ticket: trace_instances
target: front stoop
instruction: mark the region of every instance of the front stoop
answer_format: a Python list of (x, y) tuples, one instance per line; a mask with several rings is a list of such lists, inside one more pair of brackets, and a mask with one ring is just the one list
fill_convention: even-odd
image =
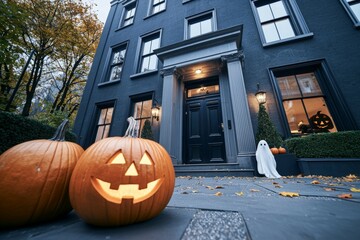
[(254, 177), (255, 169), (240, 169), (239, 164), (235, 163), (222, 163), (220, 164), (184, 164), (174, 165), (175, 172), (176, 176), (194, 176), (213, 177), (217, 177), (215, 176), (222, 177), (230, 176), (241, 177)]

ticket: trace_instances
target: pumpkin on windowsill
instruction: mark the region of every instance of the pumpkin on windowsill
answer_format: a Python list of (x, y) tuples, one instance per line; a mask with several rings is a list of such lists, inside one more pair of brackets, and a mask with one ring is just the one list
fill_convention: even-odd
[(129, 123), (129, 127), (124, 137), (111, 137), (103, 139), (95, 143), (87, 149), (81, 157), (76, 166), (72, 175), (70, 185), (70, 198), (72, 206), (80, 217), (87, 223), (99, 226), (119, 226), (147, 220), (156, 216), (165, 208), (171, 197), (174, 189), (175, 179), (175, 174), (170, 156), (162, 146), (154, 141), (135, 137), (135, 130), (136, 122), (133, 117), (128, 118)]
[(279, 155), (280, 154), (286, 154), (286, 149), (281, 146), (278, 148)]
[(71, 211), (68, 189), (71, 174), (75, 166), (76, 162), (84, 150), (78, 144), (65, 141), (65, 130), (69, 120), (64, 120), (57, 130), (53, 138), (46, 140), (45, 139), (28, 141), (14, 146), (3, 153), (0, 158), (0, 227), (14, 227), (42, 222), (54, 219)]

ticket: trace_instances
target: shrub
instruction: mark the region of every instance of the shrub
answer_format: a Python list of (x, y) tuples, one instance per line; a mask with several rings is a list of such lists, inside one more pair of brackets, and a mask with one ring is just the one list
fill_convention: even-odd
[[(37, 121), (27, 118), (11, 113), (0, 111), (0, 134), (1, 138), (0, 145), (0, 154), (12, 147), (20, 143), (32, 140), (39, 139), (49, 139), (55, 134), (56, 128), (45, 125)], [(76, 137), (73, 133), (67, 132), (66, 135), (66, 140), (74, 142), (76, 141)]]
[(287, 148), (290, 153), (294, 153), (297, 157), (302, 158), (360, 158), (360, 131), (345, 131), (341, 132), (329, 133), (324, 133), (312, 134), (304, 137), (298, 138), (292, 138), (284, 141)]
[(280, 135), (277, 131), (268, 114), (264, 105), (260, 103), (259, 107), (258, 118), (258, 126), (256, 136), (256, 143), (257, 145), (260, 140), (265, 140), (271, 148), (272, 147), (279, 147), (282, 145), (283, 141)]

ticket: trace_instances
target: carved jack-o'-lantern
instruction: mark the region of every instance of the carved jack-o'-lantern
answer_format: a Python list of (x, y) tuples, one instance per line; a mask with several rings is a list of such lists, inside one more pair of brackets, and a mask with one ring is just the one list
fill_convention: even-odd
[(123, 225), (146, 220), (158, 215), (165, 208), (171, 197), (174, 189), (175, 178), (174, 169), (170, 157), (164, 148), (156, 142), (144, 139), (127, 137), (110, 137), (97, 142), (88, 148), (81, 157), (73, 172), (70, 184), (70, 199), (73, 207), (79, 215), (88, 223), (100, 226), (114, 226)]
[(310, 118), (310, 119), (312, 123), (314, 128), (317, 129), (330, 129), (334, 128), (334, 126), (330, 117), (325, 114), (319, 113), (322, 111), (318, 111), (317, 114), (316, 114)]

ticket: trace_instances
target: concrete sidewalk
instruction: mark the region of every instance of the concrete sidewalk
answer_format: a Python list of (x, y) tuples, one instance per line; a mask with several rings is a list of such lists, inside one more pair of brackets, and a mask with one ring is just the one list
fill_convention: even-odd
[[(360, 193), (350, 191), (351, 188), (360, 189), (360, 179), (315, 177), (270, 179), (264, 178), (240, 178), (228, 177), (216, 178), (188, 177), (178, 177), (176, 181), (174, 194), (166, 209), (157, 217), (149, 221), (133, 225), (115, 228), (99, 228), (87, 225), (73, 212), (63, 219), (49, 223), (36, 226), (10, 230), (0, 232), (0, 239), (115, 239), (254, 239), (360, 239)], [(300, 197), (282, 197), (279, 192), (293, 192), (298, 193)], [(347, 199), (339, 198), (339, 194), (351, 194), (353, 198)]]

